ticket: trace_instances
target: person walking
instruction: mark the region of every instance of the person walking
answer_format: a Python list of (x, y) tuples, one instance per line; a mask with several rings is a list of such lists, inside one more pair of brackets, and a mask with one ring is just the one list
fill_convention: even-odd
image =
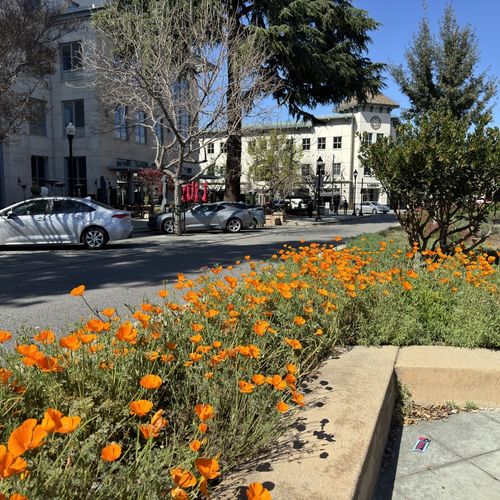
[(312, 218), (313, 211), (314, 205), (313, 201), (310, 198), (307, 203), (307, 209), (308, 217), (311, 218)]
[(345, 199), (343, 203), (344, 216), (345, 215), (347, 215), (348, 205), (348, 203), (346, 199)]

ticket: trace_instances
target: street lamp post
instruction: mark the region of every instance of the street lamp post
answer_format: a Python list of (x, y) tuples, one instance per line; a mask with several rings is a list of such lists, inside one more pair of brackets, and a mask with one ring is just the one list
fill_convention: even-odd
[(360, 198), (361, 196), (360, 205), (359, 216), (363, 216), (362, 208), (363, 198), (363, 187), (364, 179), (362, 176), (361, 183), (361, 187)]
[(354, 180), (353, 193), (353, 211), (352, 215), (355, 216), (356, 214), (355, 202), (356, 192), (356, 182), (358, 173), (357, 170), (354, 170), (353, 175)]
[(319, 157), (317, 161), (316, 176), (316, 214), (315, 221), (319, 221), (321, 220), (320, 209), (320, 198), (321, 182), (322, 168), (323, 170), (325, 164), (324, 163), (321, 157)]
[[(68, 177), (69, 179), (73, 178), (74, 174), (73, 169), (73, 140), (76, 132), (76, 128), (72, 122), (69, 122), (66, 127), (66, 132), (68, 140), (69, 148), (69, 154), (68, 167), (69, 173)], [(74, 192), (69, 194), (74, 195)]]

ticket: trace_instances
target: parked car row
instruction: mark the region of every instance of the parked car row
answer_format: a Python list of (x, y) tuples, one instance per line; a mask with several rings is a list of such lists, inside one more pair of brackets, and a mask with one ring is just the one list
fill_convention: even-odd
[[(202, 230), (221, 229), (235, 234), (243, 229), (255, 229), (257, 226), (265, 224), (265, 215), (263, 207), (252, 207), (240, 202), (217, 202), (207, 204), (199, 205), (184, 212), (181, 221), (183, 230), (187, 231), (194, 230)], [(171, 211), (150, 216), (148, 223), (148, 227), (154, 231), (161, 231), (167, 234), (172, 234), (175, 232), (174, 223), (174, 215)]]

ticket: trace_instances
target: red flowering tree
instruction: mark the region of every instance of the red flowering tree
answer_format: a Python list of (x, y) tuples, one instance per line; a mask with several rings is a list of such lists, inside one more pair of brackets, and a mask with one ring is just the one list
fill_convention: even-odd
[(138, 177), (142, 184), (145, 191), (145, 203), (150, 205), (150, 212), (154, 211), (155, 200), (157, 200), (162, 192), (162, 181), (163, 175), (162, 171), (155, 168), (144, 168), (138, 171)]

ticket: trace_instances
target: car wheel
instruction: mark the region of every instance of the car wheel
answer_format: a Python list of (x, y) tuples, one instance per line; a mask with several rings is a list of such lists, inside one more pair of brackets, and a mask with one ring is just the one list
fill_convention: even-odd
[(372, 212), (372, 214), (375, 214), (373, 215), (377, 214), (377, 210), (375, 209), (373, 209)]
[(231, 233), (236, 233), (240, 231), (242, 227), (242, 224), (240, 219), (236, 218), (232, 218), (227, 222), (226, 229), (227, 231)]
[(249, 227), (249, 229), (256, 229), (258, 226), (258, 222), (256, 218), (253, 218), (253, 219)]
[(98, 250), (104, 248), (108, 240), (108, 236), (105, 230), (101, 228), (97, 227), (92, 227), (85, 230), (82, 236), (82, 241), (84, 245), (87, 249), (94, 250)]
[(164, 221), (161, 226), (162, 231), (167, 234), (173, 234), (175, 230), (174, 223), (175, 222), (171, 219), (168, 219)]

